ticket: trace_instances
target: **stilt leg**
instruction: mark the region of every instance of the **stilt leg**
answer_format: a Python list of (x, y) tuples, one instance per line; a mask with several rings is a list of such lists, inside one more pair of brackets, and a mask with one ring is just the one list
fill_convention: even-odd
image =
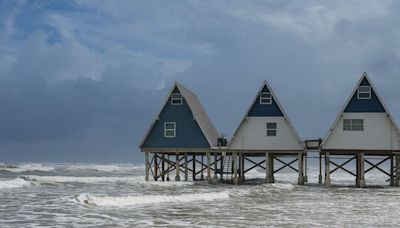
[(207, 176), (206, 178), (209, 183), (211, 180), (211, 168), (210, 170), (211, 163), (210, 152), (208, 152), (206, 153), (207, 159)]
[(169, 161), (170, 163), (170, 157), (168, 153), (167, 158), (168, 162), (167, 163), (167, 174), (166, 172), (167, 176), (167, 181), (170, 181), (169, 172), (170, 166)]
[(304, 178), (303, 169), (304, 171), (303, 162), (303, 153), (298, 153), (298, 184), (300, 185), (304, 185)]
[(162, 154), (162, 162), (161, 160), (162, 164), (161, 162), (162, 168), (162, 174), (161, 172), (162, 181), (165, 181), (165, 156), (166, 155)]
[(395, 177), (394, 182), (395, 186), (399, 186), (400, 170), (400, 155), (399, 153), (395, 153)]
[(233, 166), (234, 170), (233, 175), (233, 182), (235, 185), (239, 184), (238, 171), (237, 173), (238, 169), (237, 152), (234, 152), (233, 155)]
[(192, 159), (193, 160), (192, 163), (193, 163), (192, 166), (192, 180), (195, 181), (196, 181), (196, 158), (195, 154), (193, 154)]
[(269, 183), (273, 183), (275, 182), (274, 175), (274, 155), (271, 153), (269, 153), (268, 156), (269, 157), (268, 160), (269, 177), (269, 179), (268, 177)]
[(187, 153), (184, 154), (184, 160), (185, 164), (184, 168), (185, 166), (185, 181), (188, 181), (188, 162)]
[(158, 179), (158, 156), (156, 152), (154, 155), (154, 180), (157, 181)]
[(358, 174), (358, 186), (356, 187), (364, 188), (366, 186), (365, 179), (364, 158), (364, 152), (362, 152), (358, 154), (358, 158), (359, 166), (358, 164), (359, 169)]
[(149, 172), (150, 168), (149, 157), (149, 152), (145, 152), (145, 180), (148, 181), (149, 181)]
[(245, 156), (246, 155), (242, 154), (241, 159), (241, 182), (244, 182), (245, 180), (245, 171), (244, 173), (245, 169)]
[(319, 153), (319, 184), (322, 185), (322, 155), (323, 154)]
[(331, 153), (327, 152), (325, 154), (325, 185), (326, 187), (330, 187), (331, 186), (330, 173), (330, 154)]
[(218, 183), (217, 170), (217, 164), (218, 166), (217, 161), (217, 152), (214, 152), (214, 174), (212, 179), (212, 183), (214, 184)]
[(179, 155), (177, 152), (176, 157), (176, 161), (175, 166), (176, 172), (175, 181), (180, 181), (179, 169), (180, 169)]
[[(204, 160), (204, 156), (202, 153), (201, 158), (201, 171), (203, 168)], [(204, 174), (205, 173), (201, 172), (201, 175), (200, 179), (203, 180), (204, 180)]]
[(307, 156), (306, 152), (303, 156), (304, 164), (304, 182), (308, 182), (308, 179), (307, 170), (308, 172), (307, 167), (308, 169), (307, 165), (308, 159), (307, 160)]
[(394, 164), (393, 155), (391, 155), (390, 158), (390, 186), (394, 186)]

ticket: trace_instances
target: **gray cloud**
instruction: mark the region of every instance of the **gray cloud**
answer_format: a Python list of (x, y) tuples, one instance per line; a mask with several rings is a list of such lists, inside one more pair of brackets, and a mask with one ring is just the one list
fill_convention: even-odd
[(97, 1), (53, 2), (31, 1), (16, 3), (1, 3), (0, 18), (0, 149), (4, 160), (93, 161), (124, 161), (141, 159), (136, 147), (173, 81), (179, 80), (197, 93), (218, 129), (230, 137), (264, 79), (268, 80), (303, 138), (323, 137), (363, 71), (367, 71), (387, 102), (396, 119), (400, 120), (399, 68), (400, 58), (398, 2), (389, 1), (358, 1), (336, 2), (288, 1), (194, 1), (176, 2), (154, 1)]

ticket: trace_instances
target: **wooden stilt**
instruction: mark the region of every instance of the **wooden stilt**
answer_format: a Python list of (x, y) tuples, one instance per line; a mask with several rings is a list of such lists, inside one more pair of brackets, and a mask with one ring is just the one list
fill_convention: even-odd
[(326, 187), (330, 187), (331, 186), (330, 173), (330, 154), (329, 152), (325, 152), (325, 180), (324, 182)]
[(161, 160), (162, 164), (162, 174), (161, 172), (162, 176), (161, 174), (162, 180), (163, 181), (165, 181), (165, 156), (166, 155), (162, 154), (162, 162)]
[(211, 161), (210, 152), (208, 152), (206, 153), (207, 159), (207, 176), (206, 178), (209, 183), (211, 180), (211, 168), (210, 170), (211, 166), (210, 168), (211, 164)]
[(245, 154), (242, 154), (241, 159), (241, 182), (244, 182), (245, 180)]
[(303, 153), (298, 153), (298, 184), (300, 185), (304, 185), (304, 178), (303, 169), (304, 171), (303, 162)]
[(197, 155), (193, 154), (193, 158), (192, 161), (193, 159), (192, 164), (193, 162), (192, 167), (192, 180), (195, 181), (196, 181), (196, 156)]
[(149, 158), (149, 152), (145, 152), (145, 181), (149, 181), (149, 171), (150, 167)]
[(187, 153), (184, 154), (184, 158), (185, 166), (184, 164), (185, 170), (185, 181), (188, 181), (188, 162)]
[(237, 152), (234, 152), (233, 155), (233, 166), (234, 170), (233, 175), (233, 182), (235, 185), (239, 184), (238, 171), (237, 173), (238, 169), (238, 165)]
[(274, 175), (274, 155), (272, 153), (268, 153), (268, 165), (269, 173), (268, 171), (269, 175), (268, 180), (269, 182), (267, 183), (273, 183), (275, 182)]
[(365, 165), (364, 156), (364, 152), (362, 152), (358, 154), (358, 163), (359, 161), (358, 169), (359, 167), (358, 176), (358, 186), (356, 187), (364, 188), (366, 186), (365, 179), (365, 174), (364, 163)]
[(394, 184), (394, 164), (393, 155), (391, 155), (390, 158), (390, 186), (394, 186), (395, 182)]
[(394, 168), (395, 166), (395, 172), (394, 185), (397, 187), (399, 187), (400, 171), (400, 155), (399, 153), (395, 153), (394, 156), (395, 164)]
[(154, 155), (154, 180), (157, 181), (158, 179), (158, 156), (156, 152)]
[(167, 181), (170, 181), (169, 173), (170, 171), (169, 172), (170, 166), (170, 157), (168, 153), (167, 158), (168, 162), (167, 163), (167, 174), (166, 172), (167, 176)]
[(319, 184), (322, 185), (322, 155), (323, 154), (319, 153)]
[(307, 173), (308, 169), (307, 163), (308, 161), (307, 157), (307, 153), (304, 153), (303, 157), (304, 165), (304, 182), (308, 182), (308, 177)]
[(176, 171), (175, 181), (180, 181), (179, 168), (180, 168), (179, 155), (180, 154), (176, 153), (176, 160), (175, 164), (176, 168), (175, 167)]
[[(202, 153), (201, 158), (201, 169), (200, 170), (204, 169), (203, 168), (204, 160), (204, 156)], [(204, 180), (204, 173), (202, 172), (201, 171), (201, 175), (200, 179), (203, 180)]]
[(217, 159), (217, 152), (214, 152), (214, 172), (212, 180), (213, 185), (214, 184), (218, 183), (217, 170), (217, 164), (218, 166)]

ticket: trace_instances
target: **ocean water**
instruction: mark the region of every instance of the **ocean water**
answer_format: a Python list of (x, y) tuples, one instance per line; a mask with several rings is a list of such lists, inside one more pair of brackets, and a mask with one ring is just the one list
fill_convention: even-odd
[(167, 182), (144, 181), (144, 165), (118, 164), (105, 165), (91, 164), (0, 164), (0, 227), (179, 227), (278, 227), (318, 227), (322, 226), (341, 227), (345, 226), (354, 227), (387, 226), (397, 227), (400, 222), (400, 188), (388, 187), (387, 177), (377, 172), (368, 173), (366, 177), (368, 188), (362, 189), (353, 188), (354, 178), (344, 173), (335, 173), (332, 177), (333, 188), (326, 188), (318, 185), (318, 170), (314, 167), (308, 167), (309, 182), (304, 186), (296, 185), (297, 175), (289, 170), (276, 175), (276, 184), (262, 184), (263, 170), (255, 170), (247, 175), (247, 179), (255, 179), (244, 185), (235, 186), (223, 184), (210, 185), (205, 182), (177, 182), (173, 181)]

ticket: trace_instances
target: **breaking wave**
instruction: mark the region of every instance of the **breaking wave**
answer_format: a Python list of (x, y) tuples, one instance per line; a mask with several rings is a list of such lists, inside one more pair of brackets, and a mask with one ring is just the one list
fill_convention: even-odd
[(64, 176), (41, 176), (29, 175), (27, 176), (21, 176), (20, 178), (27, 181), (31, 181), (35, 182), (35, 181), (43, 183), (88, 183), (107, 182), (125, 182), (134, 181), (138, 178), (132, 177), (86, 177)]
[(125, 196), (120, 197), (106, 196), (96, 196), (88, 194), (80, 194), (75, 196), (75, 200), (80, 203), (87, 205), (117, 207), (121, 207), (139, 205), (156, 204), (160, 203), (175, 202), (181, 202), (204, 201), (210, 201), (222, 199), (227, 199), (230, 197), (229, 192), (225, 191), (220, 192), (210, 193), (196, 193), (192, 194), (172, 195), (159, 195)]
[(1, 166), (0, 164), (0, 171), (18, 172), (16, 173), (24, 172), (39, 171), (46, 172), (53, 171), (54, 169), (54, 167), (48, 166), (44, 166), (41, 164), (31, 164), (13, 165), (6, 165), (2, 164)]
[(18, 188), (26, 186), (30, 186), (31, 184), (32, 183), (21, 178), (16, 178), (16, 179), (0, 181), (0, 189), (14, 188)]
[(144, 169), (144, 165), (138, 166), (139, 165), (121, 164), (99, 165), (100, 164), (98, 164), (72, 164), (74, 165), (67, 166), (66, 169), (71, 171), (80, 170), (86, 170), (102, 172), (110, 172), (125, 171), (129, 171), (141, 169)]

